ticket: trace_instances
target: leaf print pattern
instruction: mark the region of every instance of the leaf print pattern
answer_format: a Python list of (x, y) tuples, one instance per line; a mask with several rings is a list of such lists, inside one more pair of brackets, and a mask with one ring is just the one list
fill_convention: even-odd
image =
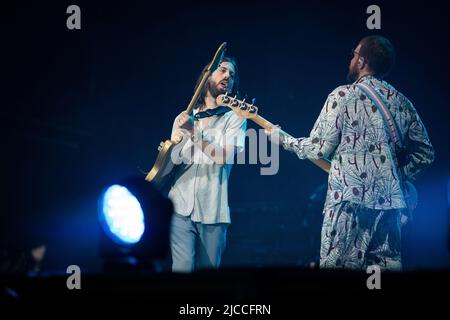
[(381, 115), (370, 99), (355, 84), (344, 86), (340, 86), (330, 93), (308, 138), (287, 138), (282, 142), (285, 149), (295, 152), (300, 159), (306, 159), (331, 158), (331, 168), (329, 176), (327, 196), (324, 211), (343, 201), (348, 201), (359, 204), (367, 208), (382, 210), (406, 208), (401, 182), (405, 179), (414, 179), (416, 175), (433, 162), (434, 158), (434, 151), (425, 128), (411, 102), (403, 95), (386, 82), (369, 76), (362, 79), (384, 95), (389, 104), (388, 106), (398, 126), (407, 149), (406, 162), (403, 167), (399, 167), (399, 161), (396, 154), (392, 150), (396, 149)]
[(339, 268), (364, 270), (369, 266), (377, 264), (382, 270), (399, 271), (402, 269), (401, 257), (401, 247), (399, 218), (400, 214), (398, 210), (380, 210), (368, 209), (349, 202), (342, 202), (325, 213), (324, 222), (322, 228), (320, 259), (320, 264), (321, 268)]
[(403, 95), (386, 82), (368, 76), (360, 80), (374, 88), (388, 101), (388, 107), (396, 122), (406, 148), (406, 154), (402, 161), (395, 151), (396, 147), (390, 138), (390, 134), (378, 109), (366, 95), (355, 84), (339, 87), (330, 93), (308, 138), (286, 138), (282, 143), (284, 148), (293, 152), (301, 159), (331, 158), (331, 166), (329, 174), (327, 194), (323, 212), (324, 216), (321, 237), (320, 264), (322, 268), (338, 268), (365, 269), (368, 265), (378, 264), (382, 269), (393, 270), (401, 270), (400, 237), (400, 229), (398, 221), (401, 209), (406, 207), (402, 186), (405, 179), (411, 180), (434, 161), (434, 151), (425, 128), (411, 102)]

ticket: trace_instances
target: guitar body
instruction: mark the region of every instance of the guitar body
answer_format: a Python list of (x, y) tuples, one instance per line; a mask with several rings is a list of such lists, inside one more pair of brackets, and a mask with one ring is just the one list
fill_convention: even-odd
[(164, 184), (168, 183), (167, 179), (172, 173), (173, 175), (173, 170), (175, 166), (171, 159), (171, 153), (173, 149), (177, 144), (176, 142), (169, 140), (160, 143), (160, 145), (158, 148), (159, 152), (156, 160), (154, 165), (147, 175), (145, 180), (153, 183), (160, 187)]

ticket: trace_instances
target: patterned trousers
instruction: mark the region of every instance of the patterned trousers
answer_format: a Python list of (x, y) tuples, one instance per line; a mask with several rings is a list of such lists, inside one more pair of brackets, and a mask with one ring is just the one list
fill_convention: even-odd
[(358, 205), (347, 202), (343, 202), (329, 209), (325, 212), (321, 235), (320, 268), (342, 268), (349, 269), (364, 270), (371, 265), (379, 265), (381, 270), (397, 271), (401, 271), (402, 267), (401, 260), (401, 254), (400, 211), (395, 209), (391, 210), (375, 210), (362, 207)]

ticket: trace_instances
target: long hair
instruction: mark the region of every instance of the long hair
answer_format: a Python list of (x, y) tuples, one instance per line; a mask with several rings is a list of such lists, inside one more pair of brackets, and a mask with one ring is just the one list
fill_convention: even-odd
[[(229, 56), (224, 56), (221, 61), (222, 62), (227, 62), (232, 63), (235, 69), (234, 80), (232, 89), (230, 93), (230, 95), (238, 95), (239, 93), (239, 76), (238, 67), (236, 61), (233, 57)], [(200, 108), (203, 104), (204, 106), (206, 93), (208, 89), (207, 82), (203, 88), (203, 89), (195, 106), (195, 108)], [(202, 73), (197, 80), (194, 91), (195, 92), (200, 84), (202, 77), (203, 74), (207, 68), (208, 68), (209, 64), (203, 68)]]

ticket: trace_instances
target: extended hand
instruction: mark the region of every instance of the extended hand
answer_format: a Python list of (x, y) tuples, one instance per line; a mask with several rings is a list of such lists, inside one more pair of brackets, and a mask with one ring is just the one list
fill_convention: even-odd
[(265, 129), (264, 131), (267, 136), (268, 134), (269, 139), (275, 143), (279, 144), (277, 143), (281, 142), (279, 141), (280, 131), (281, 128), (278, 124), (269, 129)]

